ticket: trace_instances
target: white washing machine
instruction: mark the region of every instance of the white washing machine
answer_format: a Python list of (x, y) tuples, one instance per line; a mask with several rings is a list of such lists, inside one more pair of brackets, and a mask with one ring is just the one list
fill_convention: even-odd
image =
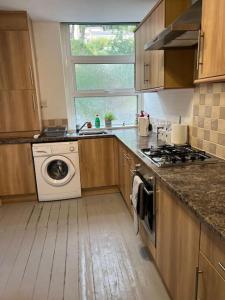
[(33, 152), (34, 161), (36, 177), (37, 184), (38, 196), (39, 201), (47, 201), (67, 199), (73, 198), (81, 196), (80, 173), (79, 165), (78, 142), (67, 142), (49, 143), (33, 144), (32, 148)]

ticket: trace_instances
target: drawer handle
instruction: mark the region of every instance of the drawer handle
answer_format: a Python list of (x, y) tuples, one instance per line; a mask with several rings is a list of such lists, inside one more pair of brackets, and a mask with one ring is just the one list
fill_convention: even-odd
[(203, 272), (199, 270), (199, 267), (196, 267), (195, 282), (195, 300), (198, 300), (198, 293), (199, 279), (199, 274), (202, 274)]
[(32, 98), (33, 108), (34, 113), (36, 110), (36, 102), (34, 94), (32, 94)]
[(34, 86), (33, 72), (32, 69), (31, 65), (29, 65), (29, 69), (30, 75), (31, 85)]
[(220, 262), (218, 262), (218, 264), (223, 271), (225, 272), (225, 266)]

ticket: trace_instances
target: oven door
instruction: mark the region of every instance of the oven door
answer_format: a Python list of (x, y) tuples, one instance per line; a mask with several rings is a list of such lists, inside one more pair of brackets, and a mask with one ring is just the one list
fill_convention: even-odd
[(149, 184), (143, 186), (142, 197), (143, 197), (144, 209), (144, 213), (143, 217), (142, 222), (152, 242), (155, 244), (155, 198), (154, 184), (150, 183), (147, 183)]

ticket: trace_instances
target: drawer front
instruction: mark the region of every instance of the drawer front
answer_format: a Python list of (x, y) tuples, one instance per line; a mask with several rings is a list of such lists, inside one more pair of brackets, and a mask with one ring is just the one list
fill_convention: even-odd
[(196, 292), (197, 296), (196, 299), (207, 300), (224, 300), (225, 294), (225, 282), (222, 277), (214, 268), (202, 254), (200, 254), (199, 261), (199, 269), (200, 271), (198, 275), (198, 279), (197, 283), (198, 283)]
[(220, 275), (225, 279), (225, 242), (221, 240), (217, 237), (215, 233), (211, 232), (207, 227), (203, 225), (201, 229), (201, 233), (200, 248), (201, 252), (205, 255), (215, 268)]

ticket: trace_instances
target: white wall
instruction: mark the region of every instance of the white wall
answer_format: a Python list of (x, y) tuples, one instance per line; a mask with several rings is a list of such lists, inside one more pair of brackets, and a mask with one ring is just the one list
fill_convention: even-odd
[(37, 60), (37, 66), (39, 78), (40, 90), (41, 102), (43, 107), (42, 110), (42, 117), (44, 120), (51, 119), (60, 119), (67, 118), (66, 109), (65, 91), (64, 84), (63, 70), (62, 57), (61, 46), (60, 27), (60, 23), (56, 22), (33, 22), (34, 40), (36, 54)]
[(183, 89), (179, 90), (168, 90), (160, 91), (156, 93), (148, 93), (144, 94), (144, 110), (149, 113), (151, 117), (158, 119), (166, 120), (172, 122), (177, 122), (180, 115), (182, 116), (182, 122), (189, 124), (191, 124), (192, 110), (192, 102), (194, 90), (192, 89)]

